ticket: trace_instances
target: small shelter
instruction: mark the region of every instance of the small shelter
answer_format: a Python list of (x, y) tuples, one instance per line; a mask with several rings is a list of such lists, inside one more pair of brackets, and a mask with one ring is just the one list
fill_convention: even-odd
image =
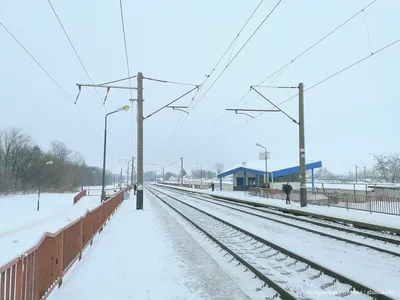
[[(222, 191), (222, 179), (227, 176), (233, 175), (233, 190), (237, 191), (241, 190), (245, 191), (250, 187), (266, 187), (264, 179), (266, 171), (265, 161), (255, 161), (251, 162), (245, 162), (232, 168), (226, 170), (217, 175), (220, 182), (220, 188)], [(281, 188), (283, 182), (290, 182), (294, 189), (300, 189), (300, 166), (291, 166), (293, 167), (279, 168), (275, 168), (275, 170), (268, 168), (269, 188)], [(323, 166), (321, 161), (306, 163), (306, 170), (311, 170), (312, 193), (315, 188), (314, 177), (314, 170)], [(271, 164), (269, 160), (267, 164)]]

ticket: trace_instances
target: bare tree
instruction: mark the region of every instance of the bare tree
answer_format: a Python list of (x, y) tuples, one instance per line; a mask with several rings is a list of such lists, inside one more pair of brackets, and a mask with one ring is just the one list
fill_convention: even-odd
[(335, 175), (327, 169), (325, 168), (319, 168), (315, 173), (315, 178), (321, 180), (330, 180), (335, 179)]
[(67, 161), (69, 157), (72, 153), (73, 151), (68, 148), (63, 142), (57, 141), (52, 141), (51, 144), (51, 148), (50, 153), (56, 158), (63, 162)]
[(168, 181), (169, 181), (170, 178), (174, 176), (176, 176), (171, 172), (166, 172), (164, 176), (164, 179)]
[(386, 182), (396, 183), (400, 182), (400, 156), (399, 154), (395, 154), (390, 156), (380, 155), (381, 156), (374, 155), (375, 160), (374, 171), (376, 174), (379, 180)]
[(82, 154), (76, 151), (73, 151), (69, 157), (69, 161), (74, 165), (80, 167), (85, 165), (85, 160)]
[(224, 165), (221, 163), (216, 163), (214, 166), (215, 169), (218, 175), (219, 174), (224, 170)]
[[(101, 168), (87, 166), (83, 157), (80, 153), (71, 151), (63, 142), (53, 141), (49, 152), (45, 152), (32, 142), (30, 136), (23, 133), (21, 129), (14, 128), (0, 131), (0, 193), (5, 194), (16, 192), (36, 192), (40, 184), (42, 191), (73, 191), (84, 183), (89, 184), (92, 179), (97, 182), (101, 182)], [(112, 183), (114, 176), (110, 172), (106, 172), (106, 184)], [(53, 164), (47, 164), (45, 163), (52, 160)]]

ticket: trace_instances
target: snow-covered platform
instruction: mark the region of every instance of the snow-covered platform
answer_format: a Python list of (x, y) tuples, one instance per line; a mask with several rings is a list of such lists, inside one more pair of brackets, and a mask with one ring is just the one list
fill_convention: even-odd
[(170, 215), (153, 197), (145, 192), (144, 211), (135, 210), (135, 197), (132, 192), (130, 199), (124, 201), (122, 205), (110, 222), (83, 255), (82, 260), (76, 263), (64, 278), (62, 288), (54, 290), (48, 300), (87, 300), (91, 299), (102, 300), (116, 299), (120, 300), (133, 299), (250, 299), (246, 295), (220, 267)]
[(86, 214), (87, 210), (91, 210), (100, 205), (100, 197), (95, 196), (91, 197), (84, 197), (77, 203), (73, 206), (73, 198), (77, 193), (71, 194), (42, 194), (40, 200), (40, 210), (37, 212), (37, 195), (17, 195), (0, 197), (0, 266), (6, 263), (32, 247), (37, 243), (45, 232), (55, 232)]
[[(300, 215), (305, 215), (334, 220), (341, 222), (346, 222), (351, 223), (357, 226), (377, 230), (394, 232), (400, 235), (400, 217), (395, 215), (390, 215), (381, 213), (353, 210), (346, 210), (345, 208), (310, 205), (301, 208), (299, 203), (292, 202), (291, 204), (285, 204), (285, 201), (281, 199), (269, 199), (248, 195), (248, 193), (232, 191), (218, 191), (204, 190), (174, 186), (169, 185), (165, 185), (166, 187), (211, 195), (223, 198), (224, 199), (248, 203), (257, 203), (269, 207), (294, 213)], [(163, 186), (162, 184), (158, 184), (159, 186)]]

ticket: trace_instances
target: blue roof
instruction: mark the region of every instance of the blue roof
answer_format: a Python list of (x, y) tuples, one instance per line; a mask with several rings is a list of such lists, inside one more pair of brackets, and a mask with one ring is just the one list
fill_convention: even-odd
[[(218, 174), (218, 178), (222, 178), (236, 173), (244, 171), (244, 172), (262, 176), (266, 173), (258, 170), (255, 170), (244, 167), (239, 167), (234, 169)], [(294, 166), (296, 167), (292, 167), (275, 171), (269, 172), (267, 173), (271, 174), (274, 178), (293, 174), (301, 172), (300, 171), (300, 166)], [(315, 168), (320, 168), (322, 167), (322, 163), (323, 162), (319, 161), (318, 162), (314, 162), (307, 164), (306, 165), (306, 170), (317, 169)]]

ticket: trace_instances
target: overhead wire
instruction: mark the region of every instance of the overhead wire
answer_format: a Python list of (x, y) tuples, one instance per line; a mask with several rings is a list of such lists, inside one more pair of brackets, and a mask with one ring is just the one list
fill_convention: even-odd
[(225, 67), (223, 70), (213, 82), (202, 96), (196, 103), (193, 107), (192, 110), (196, 107), (205, 96), (211, 89), (231, 64), (238, 56), (249, 42), (259, 30), (277, 8), (283, 0), (279, 0), (267, 15), (259, 25), (245, 42), (242, 46), (236, 53), (234, 56)]
[[(362, 13), (376, 2), (379, 0), (374, 0), (354, 14), (336, 27), (325, 35), (319, 39), (310, 46), (303, 51), (288, 62), (272, 73), (264, 79), (258, 83), (255, 87), (259, 87), (268, 80), (274, 76), (273, 81), (275, 80), (285, 72), (289, 66), (307, 53), (325, 40), (344, 26), (356, 17)], [(225, 112), (209, 127), (200, 134), (201, 136), (208, 131), (210, 127), (214, 126), (220, 122), (224, 117)], [(234, 106), (242, 101), (251, 93), (249, 89), (237, 102), (235, 102)], [(247, 100), (241, 107), (245, 106), (247, 104)]]
[[(399, 38), (390, 43), (374, 52), (368, 55), (349, 65), (342, 69), (323, 79), (317, 82), (304, 90), (304, 92), (308, 91), (326, 82), (340, 74), (352, 68), (370, 58), (383, 51), (400, 42), (400, 38)], [(249, 122), (255, 119), (264, 114), (265, 114), (265, 112), (261, 112), (253, 118), (248, 120), (245, 122), (226, 132), (220, 136), (215, 139), (218, 139), (228, 134), (245, 125)], [(297, 98), (299, 94), (296, 94), (277, 104), (277, 106), (280, 106), (295, 98)]]
[[(55, 9), (50, 0), (48, 0), (48, 2), (54, 14), (58, 21), (58, 22), (62, 29), (67, 39), (81, 65), (85, 72), (87, 76), (91, 83), (92, 84), (94, 85), (94, 83), (88, 71), (83, 63), (83, 62), (69, 36), (62, 22)], [(103, 101), (96, 87), (95, 90), (101, 102), (103, 102)], [(105, 106), (103, 105), (104, 108), (107, 113), (107, 110)]]
[[(126, 64), (127, 70), (129, 83), (129, 87), (132, 88), (131, 80), (130, 69), (128, 53), (126, 36), (124, 18), (123, 11), (122, 0), (119, 1), (120, 6), (120, 10), (121, 22), (123, 34), (124, 45)], [(130, 93), (131, 98), (133, 98), (132, 90), (131, 88)]]
[[(0, 20), (0, 24), (6, 31), (14, 40), (37, 65), (53, 82), (63, 93), (74, 105), (78, 110), (81, 115), (85, 120), (89, 124), (92, 126), (86, 117), (83, 112), (77, 104), (74, 104), (75, 102), (73, 99), (65, 90), (54, 78), (39, 62), (27, 49), (16, 37)], [(91, 129), (95, 129), (94, 127)]]
[(361, 14), (378, 0), (373, 0), (372, 2), (367, 5), (362, 9), (343, 22), (342, 23), (320, 39), (305, 50), (292, 59), (287, 63), (271, 74), (266, 78), (259, 83), (259, 84), (255, 85), (255, 87), (259, 86), (282, 70), (286, 68), (295, 61), (304, 55), (308, 52), (326, 39), (330, 36), (348, 23), (360, 14)]
[[(204, 86), (210, 77), (215, 71), (216, 69), (222, 61), (223, 59), (231, 48), (236, 42), (237, 40), (240, 36), (242, 32), (259, 8), (264, 1), (265, 0), (261, 0), (248, 18), (243, 25), (230, 44), (226, 49), (215, 65), (211, 71), (207, 76), (206, 74), (206, 78), (201, 85), (202, 86)], [(230, 61), (230, 57), (229, 56), (228, 62)]]
[[(205, 85), (209, 79), (211, 75), (215, 72), (217, 68), (224, 58), (230, 49), (232, 48), (231, 52), (226, 65), (225, 70), (228, 66), (229, 62), (230, 62), (233, 51), (233, 47), (236, 43), (242, 32), (250, 21), (261, 5), (264, 1), (265, 0), (261, 0), (242, 26), (241, 28), (229, 45), (224, 52), (217, 62), (208, 75), (206, 75), (206, 79), (201, 83), (200, 88), (195, 94), (192, 98), (189, 104), (189, 108), (190, 107), (196, 98), (202, 91)], [(181, 117), (178, 121), (174, 129), (172, 134), (169, 137), (166, 144), (166, 147), (168, 147), (172, 139), (183, 124), (186, 120), (189, 114), (185, 114), (181, 116)]]
[[(122, 0), (119, 1), (120, 10), (121, 22), (123, 34), (124, 45), (126, 64), (127, 70), (130, 90), (130, 98), (132, 102), (133, 107), (133, 100), (132, 85), (131, 81), (130, 68), (129, 61), (127, 44), (125, 28), (124, 18)], [(132, 142), (133, 147), (135, 143), (135, 139), (134, 120), (134, 108), (132, 107), (131, 110), (131, 116)]]
[(123, 81), (130, 79), (135, 78), (138, 76), (136, 75), (132, 76), (131, 76), (124, 78), (111, 81), (102, 83), (98, 85), (107, 85), (109, 84), (118, 82)]
[(174, 81), (170, 81), (158, 79), (147, 77), (143, 77), (143, 79), (144, 79), (157, 82), (168, 84), (172, 84), (188, 86), (192, 86), (194, 87), (199, 85), (194, 84), (178, 82)]
[[(201, 91), (194, 96), (189, 106), (194, 102), (193, 106), (189, 110), (189, 114), (182, 116), (174, 132), (168, 141), (166, 146), (167, 148), (173, 138), (186, 120), (189, 115), (211, 89), (242, 51), (244, 48), (259, 30), (266, 21), (276, 9), (283, 0), (279, 0), (276, 4), (251, 35), (233, 57), (232, 59), (230, 58), (222, 71), (217, 77), (211, 84), (203, 95), (195, 103), (195, 96), (199, 94)], [(217, 63), (217, 65), (213, 68), (212, 72), (208, 75), (205, 81), (202, 85), (203, 87), (205, 83), (209, 78), (212, 73), (216, 70), (216, 68), (228, 52), (229, 50), (239, 37), (241, 33), (257, 11), (263, 2), (262, 0), (253, 11), (249, 18), (246, 21), (239, 32), (226, 50), (223, 55)]]
[(372, 54), (373, 50), (371, 40), (369, 28), (365, 12), (363, 9), (363, 16), (364, 22), (366, 29), (366, 31), (368, 39), (370, 50)]

